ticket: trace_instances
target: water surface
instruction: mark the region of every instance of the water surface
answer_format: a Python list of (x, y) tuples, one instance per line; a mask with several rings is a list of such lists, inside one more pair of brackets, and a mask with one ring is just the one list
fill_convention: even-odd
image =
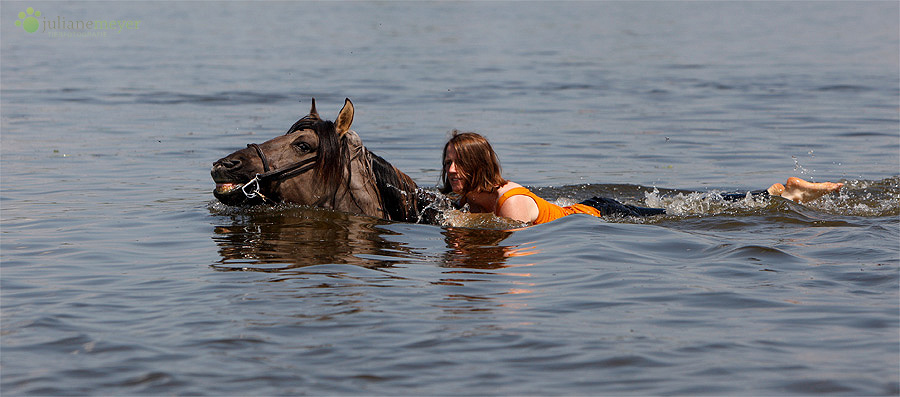
[[(1, 332), (0, 383), (4, 395), (387, 395), (807, 394), (896, 395), (900, 392), (900, 172), (900, 33), (897, 2), (753, 3), (188, 3), (4, 2), (0, 4), (0, 179)], [(669, 215), (647, 219), (573, 217), (516, 231), (496, 219), (471, 219), (448, 212), (444, 225), (406, 224), (295, 206), (228, 208), (212, 200), (211, 162), (237, 149), (279, 135), (307, 110), (313, 96), (323, 117), (333, 119), (346, 96), (356, 103), (354, 127), (368, 146), (430, 190), (438, 181), (440, 148), (452, 128), (488, 135), (501, 157), (505, 175), (552, 201), (567, 203), (598, 195), (668, 209)], [(804, 206), (778, 199), (723, 202), (717, 193), (764, 188), (792, 176), (845, 182), (844, 192)], [(141, 20), (138, 29), (69, 38), (26, 32), (13, 22), (30, 6), (49, 20)]]

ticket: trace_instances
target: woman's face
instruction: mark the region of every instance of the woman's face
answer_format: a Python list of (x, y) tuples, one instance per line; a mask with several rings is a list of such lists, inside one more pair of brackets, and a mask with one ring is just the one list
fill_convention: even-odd
[(444, 167), (447, 177), (447, 179), (454, 193), (461, 194), (463, 190), (464, 182), (464, 176), (458, 167), (457, 158), (458, 160), (456, 149), (450, 144), (447, 149), (446, 156), (444, 160)]

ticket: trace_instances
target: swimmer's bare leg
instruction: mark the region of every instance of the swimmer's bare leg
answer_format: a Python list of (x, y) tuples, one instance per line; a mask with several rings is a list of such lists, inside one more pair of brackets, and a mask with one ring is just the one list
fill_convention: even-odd
[(771, 196), (779, 196), (800, 203), (807, 203), (827, 194), (839, 191), (844, 183), (837, 183), (827, 182), (817, 183), (809, 182), (799, 178), (790, 177), (784, 185), (777, 183), (768, 188), (767, 191)]

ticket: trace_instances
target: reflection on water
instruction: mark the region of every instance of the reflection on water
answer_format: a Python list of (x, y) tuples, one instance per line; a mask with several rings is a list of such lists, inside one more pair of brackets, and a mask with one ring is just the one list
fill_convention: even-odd
[[(308, 207), (281, 205), (273, 208), (263, 206), (248, 208), (227, 207), (213, 202), (211, 212), (226, 215), (231, 224), (215, 225), (213, 239), (217, 244), (221, 259), (211, 266), (220, 270), (247, 270), (272, 272), (323, 264), (350, 264), (370, 268), (390, 267), (399, 262), (419, 261), (427, 258), (418, 252), (425, 248), (413, 247), (407, 242), (390, 241), (387, 237), (398, 233), (385, 227), (389, 222), (373, 218)], [(435, 258), (443, 268), (498, 269), (506, 267), (507, 258), (527, 256), (538, 252), (535, 248), (501, 244), (515, 231), (489, 228), (446, 227), (441, 229), (447, 250)], [(421, 228), (439, 229), (435, 226), (415, 225)]]
[[(310, 299), (328, 297), (330, 304), (341, 306), (343, 314), (367, 311), (366, 302), (361, 302), (357, 292), (348, 295), (347, 282), (359, 289), (375, 284), (384, 287), (409, 287), (410, 283), (423, 282), (440, 291), (427, 298), (436, 302), (432, 305), (442, 312), (440, 319), (470, 320), (482, 318), (497, 310), (514, 310), (522, 304), (508, 296), (532, 293), (535, 286), (532, 274), (524, 270), (534, 265), (526, 257), (542, 252), (535, 244), (510, 244), (505, 242), (515, 231), (490, 228), (441, 227), (429, 225), (401, 224), (411, 229), (398, 231), (387, 221), (314, 208), (290, 206), (236, 208), (213, 203), (209, 209), (227, 223), (215, 226), (212, 238), (217, 245), (221, 259), (211, 266), (220, 271), (245, 271), (282, 274), (269, 281), (281, 282), (288, 278), (313, 279), (325, 278), (329, 281), (303, 284), (295, 289), (279, 285), (279, 293), (290, 291), (293, 296)], [(430, 235), (443, 240), (444, 249), (428, 253), (434, 247), (416, 246), (413, 235), (419, 233)], [(415, 266), (428, 263), (426, 272), (435, 273), (420, 280), (411, 275), (401, 276), (398, 264)], [(495, 225), (496, 221), (481, 219), (470, 217), (470, 223)], [(330, 320), (335, 314), (332, 309), (324, 310)], [(331, 265), (351, 265), (360, 267), (336, 267)], [(372, 274), (364, 269), (379, 271)]]
[(294, 206), (281, 206), (277, 208), (258, 207), (245, 209), (237, 208), (222, 209), (219, 204), (214, 204), (212, 208), (230, 213), (231, 224), (217, 225), (213, 239), (219, 247), (220, 260), (212, 267), (222, 270), (278, 271), (320, 264), (351, 264), (370, 268), (389, 267), (392, 263), (412, 254), (403, 244), (387, 241), (381, 235), (391, 232), (378, 227), (385, 222), (374, 218), (356, 216), (327, 210)]
[[(507, 263), (510, 258), (521, 258), (541, 252), (535, 245), (505, 245), (501, 243), (513, 234), (513, 231), (506, 230), (459, 228), (447, 228), (442, 231), (448, 250), (443, 254), (440, 262), (442, 267), (459, 269), (444, 271), (444, 275), (451, 275), (441, 279), (440, 284), (463, 286), (466, 282), (479, 280), (474, 275), (497, 275), (527, 279), (532, 275), (518, 268), (533, 266), (533, 264), (519, 260), (514, 264)], [(533, 282), (512, 279), (510, 283), (514, 286), (505, 289), (503, 294), (521, 294), (533, 292), (529, 289)], [(500, 272), (490, 270), (507, 269)]]
[(450, 228), (446, 228), (443, 232), (448, 250), (443, 254), (442, 266), (458, 268), (487, 269), (493, 269), (502, 268), (508, 257), (519, 248), (501, 245), (502, 241), (511, 235), (511, 231), (484, 229)]

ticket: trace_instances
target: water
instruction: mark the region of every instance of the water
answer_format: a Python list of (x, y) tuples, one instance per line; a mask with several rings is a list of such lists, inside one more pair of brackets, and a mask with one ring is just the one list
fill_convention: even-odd
[[(404, 395), (789, 394), (900, 395), (900, 175), (900, 35), (897, 3), (404, 3), (2, 3), (0, 7), (1, 244), (0, 387), (4, 395), (288, 395)], [(313, 95), (324, 118), (334, 118), (345, 96), (356, 103), (355, 129), (370, 148), (429, 189), (438, 181), (440, 148), (452, 128), (482, 132), (494, 143), (508, 177), (561, 204), (603, 194), (636, 204), (665, 206), (670, 215), (646, 220), (575, 217), (511, 232), (502, 221), (448, 214), (445, 226), (403, 224), (296, 206), (236, 209), (213, 202), (209, 167), (218, 157), (281, 133), (306, 111)], [(721, 202), (715, 192), (763, 188), (792, 176), (846, 182), (844, 192), (805, 206), (779, 200)], [(136, 27), (101, 36), (28, 33), (13, 23), (28, 6), (42, 13), (40, 19), (141, 21)]]

